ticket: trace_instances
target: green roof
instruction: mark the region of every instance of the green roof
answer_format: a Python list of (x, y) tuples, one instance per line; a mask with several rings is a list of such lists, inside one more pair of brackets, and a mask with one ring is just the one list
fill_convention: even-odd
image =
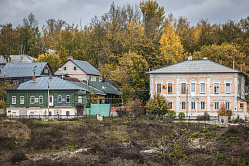
[[(87, 89), (88, 89), (88, 87), (86, 84), (80, 82), (68, 81), (69, 82), (82, 88)], [(89, 88), (95, 92), (96, 94), (100, 94), (105, 95), (105, 93), (104, 92), (90, 86), (89, 87)]]
[(95, 87), (101, 90), (102, 91), (103, 91), (107, 94), (111, 94), (120, 95), (120, 92), (112, 86), (104, 82), (100, 82), (90, 81), (89, 82), (90, 85)]

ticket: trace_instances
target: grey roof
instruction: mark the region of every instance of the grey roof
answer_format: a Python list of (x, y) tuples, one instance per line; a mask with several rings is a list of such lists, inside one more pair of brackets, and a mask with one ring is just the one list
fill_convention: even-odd
[(75, 60), (69, 59), (74, 63), (87, 74), (94, 75), (99, 75), (99, 71), (93, 66), (88, 62), (86, 61)]
[[(10, 59), (9, 63), (32, 63), (34, 58), (30, 56), (26, 55), (10, 55)], [(8, 62), (2, 57), (4, 56), (0, 56), (0, 64), (5, 64)]]
[(81, 82), (68, 81), (71, 83), (86, 89), (88, 89), (88, 87), (93, 91), (95, 92), (93, 93), (105, 95), (105, 93), (97, 89), (90, 86), (88, 86), (85, 84)]
[(44, 68), (47, 63), (48, 62), (41, 62), (39, 63), (7, 63), (2, 69), (2, 73), (1, 71), (0, 77), (4, 77), (8, 78), (13, 77), (30, 77), (34, 75), (34, 68), (35, 70), (35, 74), (36, 76), (40, 76)]
[(199, 60), (191, 61), (193, 60), (189, 60), (187, 61), (186, 61), (169, 66), (161, 68), (152, 71), (146, 72), (149, 74), (162, 74), (166, 73), (170, 74), (183, 73), (242, 73), (241, 71), (230, 68), (219, 64), (209, 60)]
[(57, 77), (52, 77), (52, 79), (49, 79), (49, 77), (39, 77), (38, 79), (37, 77), (35, 81), (31, 80), (20, 84), (17, 90), (47, 90), (49, 84), (49, 89), (52, 90), (78, 90), (89, 91), (86, 89), (71, 83), (65, 80), (63, 80)]

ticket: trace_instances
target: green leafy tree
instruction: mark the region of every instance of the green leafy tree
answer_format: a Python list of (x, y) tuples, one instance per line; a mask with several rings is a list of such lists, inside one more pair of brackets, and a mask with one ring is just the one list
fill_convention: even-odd
[(169, 109), (168, 104), (166, 98), (159, 94), (156, 94), (152, 100), (151, 98), (148, 104), (148, 107), (147, 112), (151, 114), (158, 115), (166, 115), (164, 114), (168, 113)]

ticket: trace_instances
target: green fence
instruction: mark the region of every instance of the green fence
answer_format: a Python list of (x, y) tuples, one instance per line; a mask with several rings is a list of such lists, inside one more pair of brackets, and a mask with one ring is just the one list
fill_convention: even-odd
[(91, 104), (91, 107), (86, 109), (86, 113), (89, 117), (89, 115), (91, 116), (95, 115), (96, 117), (96, 114), (100, 114), (101, 116), (108, 117), (110, 116), (110, 104)]

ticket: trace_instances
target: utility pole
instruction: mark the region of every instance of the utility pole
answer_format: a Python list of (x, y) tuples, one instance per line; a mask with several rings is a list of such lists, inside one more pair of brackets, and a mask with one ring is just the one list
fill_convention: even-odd
[(49, 94), (49, 82), (48, 85), (48, 116), (49, 114), (49, 103), (50, 99)]
[(186, 82), (186, 108), (187, 106), (186, 111), (186, 116), (188, 116), (188, 87)]

